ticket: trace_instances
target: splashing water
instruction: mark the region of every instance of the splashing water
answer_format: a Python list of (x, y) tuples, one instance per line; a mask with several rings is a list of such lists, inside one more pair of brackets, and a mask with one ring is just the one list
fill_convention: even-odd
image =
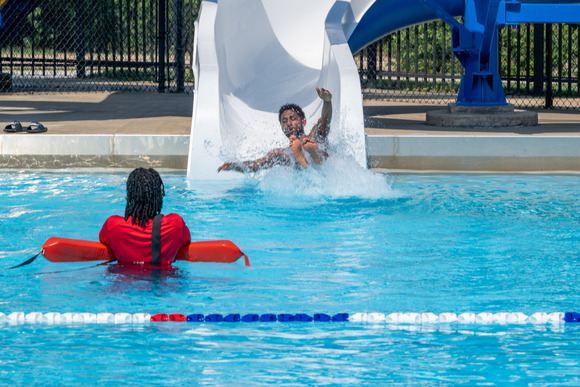
[(248, 177), (255, 181), (259, 190), (273, 196), (311, 199), (316, 198), (322, 198), (339, 199), (343, 198), (388, 199), (399, 197), (403, 194), (391, 188), (391, 184), (387, 175), (375, 173), (360, 166), (350, 157), (343, 156), (332, 156), (323, 164), (317, 167), (311, 162), (312, 166), (305, 170), (288, 167), (278, 167), (268, 170), (261, 171)]
[[(304, 153), (310, 165), (308, 169), (280, 166), (246, 175), (244, 180), (266, 194), (280, 198), (291, 197), (295, 200), (300, 198), (307, 199), (317, 198), (334, 199), (352, 198), (373, 199), (390, 199), (402, 197), (402, 193), (392, 190), (389, 175), (375, 173), (361, 166), (355, 159), (359, 146), (354, 139), (355, 135), (342, 126), (343, 120), (336, 122), (329, 138), (331, 145), (329, 151), (331, 155), (322, 165), (317, 166), (306, 152)], [(279, 130), (270, 137), (258, 136), (259, 141), (249, 141), (250, 134), (246, 133), (241, 138), (240, 144), (236, 149), (237, 155), (233, 157), (238, 160), (247, 160), (262, 157), (266, 152), (262, 151), (268, 141), (271, 145), (269, 149), (286, 146), (285, 139)], [(227, 152), (222, 148), (220, 152), (222, 159)]]

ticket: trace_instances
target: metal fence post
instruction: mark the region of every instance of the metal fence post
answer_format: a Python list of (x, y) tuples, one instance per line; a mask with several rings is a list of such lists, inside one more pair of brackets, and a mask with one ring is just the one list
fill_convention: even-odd
[(177, 93), (184, 93), (185, 73), (185, 60), (184, 37), (184, 0), (177, 0), (176, 7), (176, 50), (177, 72)]
[(534, 65), (533, 74), (533, 94), (538, 96), (543, 94), (544, 78), (544, 59), (545, 55), (544, 46), (544, 24), (534, 24), (533, 40), (534, 44), (533, 53), (533, 61)]
[(86, 74), (85, 71), (85, 57), (86, 51), (85, 26), (85, 0), (75, 0), (75, 11), (76, 15), (75, 19), (76, 29), (76, 40), (75, 44), (76, 58), (76, 68), (77, 78), (84, 78)]
[(377, 47), (378, 43), (374, 42), (367, 47), (367, 81), (369, 86), (375, 88), (377, 85)]
[(553, 98), (552, 75), (552, 24), (546, 24), (546, 85), (545, 108), (549, 109), (553, 108)]
[(165, 56), (166, 46), (166, 11), (167, 7), (166, 0), (158, 0), (158, 39), (159, 43), (158, 48), (158, 93), (165, 93), (165, 85), (166, 81), (165, 74), (166, 68), (165, 70), (166, 60)]

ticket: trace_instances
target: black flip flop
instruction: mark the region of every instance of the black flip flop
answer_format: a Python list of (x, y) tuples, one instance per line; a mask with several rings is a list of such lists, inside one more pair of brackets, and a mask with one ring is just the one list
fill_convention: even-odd
[(26, 132), (31, 133), (39, 133), (46, 132), (47, 130), (47, 128), (42, 124), (38, 122), (33, 122), (26, 128)]
[(15, 121), (5, 127), (4, 130), (6, 132), (23, 132), (24, 130), (24, 129), (19, 121)]

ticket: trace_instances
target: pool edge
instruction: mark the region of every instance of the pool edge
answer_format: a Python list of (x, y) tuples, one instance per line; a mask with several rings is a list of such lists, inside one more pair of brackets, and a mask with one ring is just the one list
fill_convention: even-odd
[[(381, 172), (420, 173), (444, 172), (503, 173), (517, 172), (542, 173), (580, 173), (580, 136), (488, 135), (374, 135), (366, 134), (367, 167)], [(174, 170), (186, 170), (190, 135), (88, 134), (71, 135), (61, 134), (0, 134), (0, 169), (23, 169), (105, 168), (118, 169), (142, 166)]]

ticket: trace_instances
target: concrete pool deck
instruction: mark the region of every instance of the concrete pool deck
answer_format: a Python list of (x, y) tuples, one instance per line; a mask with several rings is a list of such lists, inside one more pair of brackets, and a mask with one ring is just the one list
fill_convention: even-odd
[[(66, 93), (34, 94), (18, 93), (0, 94), (0, 123), (3, 127), (17, 120), (27, 127), (31, 122), (42, 122), (48, 129), (47, 133), (7, 133), (2, 131), (0, 135), (0, 168), (131, 168), (142, 166), (182, 170), (186, 170), (193, 99), (191, 94), (123, 93)], [(449, 171), (454, 172), (580, 172), (580, 111), (568, 110), (539, 110), (539, 125), (530, 127), (472, 129), (429, 126), (424, 123), (427, 110), (444, 109), (444, 104), (414, 104), (385, 101), (365, 101), (366, 141), (369, 166), (373, 168), (409, 172)]]

